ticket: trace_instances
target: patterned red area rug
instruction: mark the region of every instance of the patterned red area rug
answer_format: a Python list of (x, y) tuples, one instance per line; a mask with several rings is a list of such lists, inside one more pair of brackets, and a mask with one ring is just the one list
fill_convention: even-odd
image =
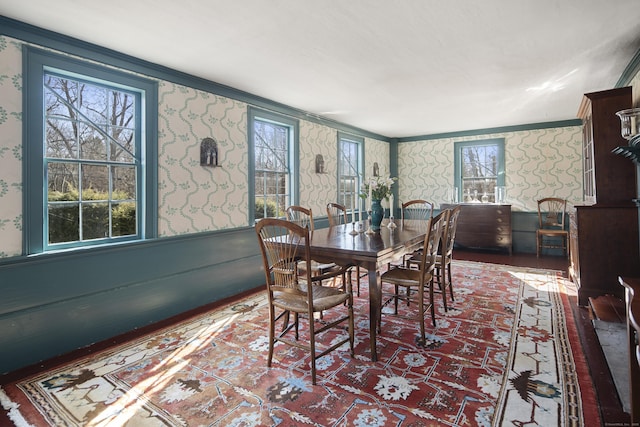
[(356, 325), (356, 357), (352, 359), (345, 347), (318, 360), (318, 386), (311, 386), (308, 355), (302, 350), (276, 345), (273, 368), (267, 368), (267, 314), (265, 294), (261, 292), (153, 334), (0, 389), (0, 400), (17, 426), (335, 426), (475, 426), (508, 425), (569, 426), (600, 425), (593, 392), (566, 299), (572, 285), (558, 272), (458, 261), (453, 265), (455, 301), (445, 313), (438, 294), (437, 328), (430, 326), (427, 346), (416, 345), (417, 325), (384, 313), (378, 345), (379, 361), (371, 363), (369, 349), (367, 288), (355, 299)]

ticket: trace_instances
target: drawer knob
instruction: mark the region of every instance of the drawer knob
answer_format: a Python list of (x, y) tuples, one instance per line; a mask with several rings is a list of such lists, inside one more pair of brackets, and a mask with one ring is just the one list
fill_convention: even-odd
[(501, 218), (497, 218), (496, 220), (498, 223), (502, 223), (502, 219)]
[(496, 211), (498, 214), (502, 214), (503, 213), (501, 209), (497, 209)]

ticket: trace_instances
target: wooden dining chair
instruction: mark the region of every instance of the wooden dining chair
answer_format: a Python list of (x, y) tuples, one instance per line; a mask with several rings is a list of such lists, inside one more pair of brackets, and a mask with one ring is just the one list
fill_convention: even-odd
[(567, 202), (566, 199), (551, 197), (537, 200), (538, 210), (538, 228), (536, 231), (537, 257), (539, 257), (543, 248), (555, 248), (562, 249), (565, 256), (569, 254), (569, 233), (565, 228), (566, 206)]
[[(330, 227), (348, 223), (348, 219), (347, 210), (345, 206), (338, 203), (331, 202), (327, 204), (326, 209)], [(360, 294), (360, 279), (361, 281), (360, 266), (355, 266), (350, 268), (348, 276), (350, 279), (352, 271), (355, 271), (356, 275), (356, 294), (359, 298)]]
[[(426, 200), (420, 199), (414, 199), (401, 204), (401, 223), (404, 227), (406, 221), (427, 221), (433, 217), (434, 204)], [(413, 253), (406, 254), (402, 260), (402, 264), (406, 265), (409, 259), (415, 254), (420, 252), (423, 248), (419, 248)], [(390, 263), (387, 268), (393, 268), (397, 266), (397, 264)]]
[[(305, 270), (310, 269), (313, 276), (323, 276), (332, 277), (334, 286), (339, 275), (342, 279), (340, 286), (344, 288), (349, 271), (350, 266), (343, 267), (333, 263), (320, 262), (313, 260), (309, 265), (302, 260), (299, 264), (299, 269), (304, 272)], [(296, 205), (287, 206), (286, 213), (287, 220), (296, 224), (302, 227), (308, 227), (312, 236), (314, 229), (314, 223), (313, 214), (311, 209)]]
[(443, 302), (445, 311), (448, 311), (446, 294), (448, 288), (452, 303), (454, 300), (453, 286), (451, 269), (458, 219), (462, 207), (458, 205), (453, 208), (447, 210), (446, 220), (442, 236), (440, 250), (435, 262), (436, 278), (438, 286), (443, 295)]
[[(393, 300), (394, 306), (394, 314), (410, 320), (417, 320), (420, 328), (419, 344), (423, 346), (426, 342), (424, 318), (426, 310), (430, 310), (433, 326), (436, 326), (434, 298), (434, 276), (435, 264), (444, 226), (445, 213), (441, 213), (427, 221), (429, 221), (423, 244), (423, 255), (417, 269), (401, 266), (388, 270), (381, 275), (382, 291), (382, 308)], [(415, 303), (415, 313), (411, 313), (411, 308), (407, 307), (408, 315), (400, 315), (398, 311), (398, 300)], [(385, 292), (385, 284), (393, 284), (393, 292)], [(401, 288), (405, 288), (405, 292), (400, 292)], [(427, 298), (425, 302), (425, 292)]]
[(401, 208), (401, 220), (403, 225), (406, 220), (422, 220), (426, 221), (433, 216), (434, 204), (426, 200), (420, 199), (415, 199), (402, 203)]
[[(351, 356), (354, 357), (354, 323), (352, 290), (349, 282), (344, 290), (321, 285), (322, 276), (312, 276), (311, 269), (302, 274), (298, 270), (299, 260), (310, 264), (310, 233), (308, 227), (302, 227), (290, 221), (274, 218), (265, 218), (258, 221), (255, 228), (262, 255), (266, 280), (269, 310), (269, 346), (267, 366), (271, 368), (275, 344), (279, 342), (309, 351), (311, 355), (310, 362), (312, 384), (316, 385), (316, 360), (348, 342)], [(344, 330), (343, 323), (347, 323), (347, 336), (333, 338), (319, 350), (317, 337), (322, 333), (332, 329)], [(306, 343), (299, 341), (299, 325), (301, 316), (308, 320), (309, 339)], [(345, 311), (321, 323), (315, 318), (315, 314), (325, 312), (329, 310), (342, 310)], [(281, 332), (276, 334), (275, 327), (277, 322), (282, 319), (284, 324)], [(290, 312), (294, 314), (294, 321), (289, 325)]]

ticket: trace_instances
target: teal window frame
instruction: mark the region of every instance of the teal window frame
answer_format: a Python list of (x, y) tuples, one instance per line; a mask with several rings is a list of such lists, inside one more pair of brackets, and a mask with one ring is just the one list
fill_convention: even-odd
[[(23, 123), (23, 152), (24, 164), (23, 171), (24, 253), (29, 255), (68, 249), (102, 247), (126, 242), (157, 238), (157, 133), (158, 89), (157, 82), (127, 72), (80, 59), (28, 46), (23, 46), (23, 68), (24, 72), (23, 91), (24, 118)], [(140, 121), (137, 138), (139, 142), (140, 163), (137, 167), (137, 223), (134, 235), (52, 245), (48, 245), (47, 202), (47, 181), (44, 152), (44, 75), (49, 72), (71, 78), (109, 84), (109, 87), (120, 88), (140, 94), (138, 105)]]
[(256, 208), (256, 191), (255, 187), (256, 179), (256, 149), (255, 142), (256, 134), (254, 125), (256, 121), (261, 121), (270, 123), (288, 128), (289, 134), (287, 162), (287, 170), (288, 190), (285, 197), (288, 202), (284, 205), (291, 205), (298, 204), (299, 194), (299, 121), (286, 115), (249, 106), (248, 109), (248, 119), (247, 123), (248, 131), (248, 169), (249, 173), (248, 188), (249, 207), (248, 214), (248, 223), (250, 226), (254, 225), (257, 219), (255, 214)]
[[(490, 139), (468, 141), (458, 141), (454, 143), (454, 185), (457, 190), (458, 201), (465, 202), (464, 185), (462, 176), (463, 168), (463, 149), (467, 148), (492, 146), (497, 148), (496, 171), (496, 186), (505, 186), (505, 138), (492, 138)], [(490, 200), (493, 200), (494, 193), (489, 194)]]

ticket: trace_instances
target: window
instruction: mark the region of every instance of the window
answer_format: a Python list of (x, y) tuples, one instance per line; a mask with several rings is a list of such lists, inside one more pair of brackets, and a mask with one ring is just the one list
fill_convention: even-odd
[(362, 169), (361, 154), (363, 143), (363, 139), (340, 133), (338, 133), (339, 146), (338, 153), (338, 202), (351, 210), (355, 207), (356, 211), (359, 211), (360, 200), (358, 197), (358, 191), (360, 184), (359, 179)]
[(495, 190), (497, 186), (504, 186), (504, 139), (493, 139), (489, 140), (460, 142), (455, 142), (455, 183), (458, 190), (459, 201), (467, 202), (495, 202)]
[[(25, 240), (28, 254), (68, 248), (101, 245), (156, 236), (156, 191), (146, 191), (146, 187), (155, 182), (155, 132), (146, 132), (150, 125), (154, 130), (156, 119), (150, 120), (144, 115), (155, 113), (157, 94), (155, 83), (119, 72), (50, 53), (28, 49), (28, 69), (25, 88), (26, 122), (26, 160), (28, 173), (25, 177), (27, 199), (25, 205), (27, 226), (31, 231)], [(153, 112), (146, 111), (145, 105), (153, 106)]]
[(268, 217), (284, 217), (287, 206), (294, 204), (296, 199), (297, 179), (296, 167), (297, 151), (298, 127), (298, 122), (288, 117), (249, 107), (249, 161), (250, 166), (249, 170), (253, 172), (252, 204), (250, 208), (250, 224), (258, 219)]

